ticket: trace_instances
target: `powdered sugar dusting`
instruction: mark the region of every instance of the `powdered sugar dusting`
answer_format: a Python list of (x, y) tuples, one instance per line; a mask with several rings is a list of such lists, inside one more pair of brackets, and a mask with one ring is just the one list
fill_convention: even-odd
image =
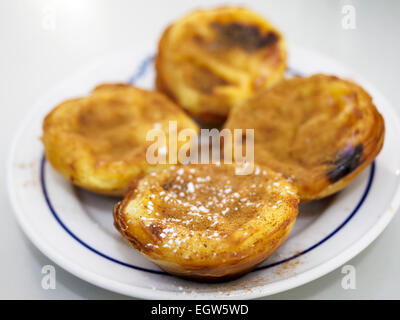
[[(218, 242), (229, 237), (239, 230), (244, 237), (249, 236), (251, 231), (244, 229), (247, 222), (253, 219), (261, 222), (269, 217), (262, 212), (273, 212), (285, 203), (281, 197), (292, 197), (293, 190), (280, 178), (275, 175), (271, 176), (267, 171), (256, 168), (253, 175), (247, 176), (235, 175), (235, 167), (225, 165), (213, 166), (211, 171), (209, 166), (198, 165), (200, 166), (185, 166), (172, 169), (166, 169), (162, 179), (156, 175), (148, 176), (146, 180), (147, 184), (141, 186), (149, 197), (142, 203), (146, 216), (141, 216), (140, 220), (153, 233), (155, 241), (148, 245), (149, 249), (155, 249), (157, 245), (176, 251), (190, 240), (191, 246), (195, 242), (200, 247), (211, 241)], [(194, 255), (199, 254), (193, 251)]]

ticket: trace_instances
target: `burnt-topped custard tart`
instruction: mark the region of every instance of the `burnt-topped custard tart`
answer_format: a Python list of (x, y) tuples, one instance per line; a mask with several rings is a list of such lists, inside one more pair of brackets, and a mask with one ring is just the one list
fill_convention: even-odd
[(282, 174), (297, 187), (301, 201), (307, 201), (326, 197), (344, 188), (370, 164), (379, 153), (383, 145), (385, 128), (383, 118), (376, 108), (370, 95), (356, 83), (333, 76), (317, 74), (309, 77), (285, 79), (272, 88), (259, 92), (245, 103), (234, 109), (226, 123), (225, 128), (254, 129), (255, 163), (269, 167)]
[(264, 18), (251, 10), (239, 7), (219, 7), (214, 9), (204, 10), (196, 10), (176, 21), (167, 28), (160, 39), (156, 63), (156, 82), (157, 88), (168, 95), (191, 114), (205, 122), (218, 123), (225, 120), (230, 110), (258, 91), (274, 84), (281, 79), (286, 69), (286, 47), (284, 38), (280, 31)]

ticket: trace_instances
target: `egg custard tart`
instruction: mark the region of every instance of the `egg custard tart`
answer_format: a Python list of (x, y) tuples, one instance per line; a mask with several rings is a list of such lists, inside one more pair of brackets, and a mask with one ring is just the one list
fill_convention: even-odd
[(157, 88), (167, 94), (190, 113), (203, 121), (217, 123), (225, 120), (231, 108), (239, 104), (253, 94), (261, 89), (272, 85), (281, 79), (286, 69), (286, 47), (283, 34), (264, 18), (249, 9), (237, 7), (220, 7), (215, 9), (203, 10), (197, 10), (178, 20), (167, 28), (160, 39), (158, 52), (156, 60), (156, 80)]
[[(188, 128), (199, 130), (197, 125), (176, 105), (160, 93), (144, 90), (126, 84), (104, 84), (95, 88), (89, 96), (65, 101), (60, 104), (47, 115), (43, 123), (43, 134), (42, 139), (45, 149), (46, 157), (55, 169), (74, 184), (91, 191), (101, 194), (115, 196), (122, 196), (132, 181), (152, 171), (161, 169), (167, 165), (150, 165), (146, 160), (146, 149), (152, 142), (146, 141), (146, 135), (149, 130), (156, 127), (164, 131), (168, 138), (168, 132), (169, 120), (177, 121), (177, 130)], [(188, 141), (180, 141), (179, 145)]]
[(138, 182), (114, 209), (114, 224), (125, 239), (146, 257), (166, 271), (177, 276), (200, 281), (221, 281), (237, 277), (249, 271), (270, 256), (287, 238), (295, 222), (298, 211), (298, 199), (295, 188), (276, 173), (256, 167), (252, 175), (236, 175), (237, 166), (226, 164), (215, 165), (203, 164), (171, 167), (155, 174), (150, 174)]
[(333, 76), (318, 74), (309, 77), (286, 79), (270, 89), (260, 92), (232, 112), (225, 126), (227, 128), (254, 128), (255, 163), (267, 166), (282, 174), (297, 187), (301, 201), (306, 201), (326, 197), (344, 188), (370, 164), (379, 153), (383, 145), (385, 128), (383, 118), (376, 108), (369, 94), (356, 83)]

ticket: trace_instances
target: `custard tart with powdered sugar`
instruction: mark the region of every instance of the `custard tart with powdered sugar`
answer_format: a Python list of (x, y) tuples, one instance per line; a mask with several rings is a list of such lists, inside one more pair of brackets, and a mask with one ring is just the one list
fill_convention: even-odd
[(237, 277), (249, 271), (270, 256), (287, 238), (294, 225), (298, 211), (298, 198), (295, 188), (285, 180), (271, 170), (256, 167), (251, 175), (237, 175), (238, 166), (225, 164), (191, 165), (170, 168), (158, 173), (150, 174), (138, 182), (120, 203), (116, 205), (114, 212), (115, 225), (124, 238), (145, 256), (166, 271), (177, 276), (202, 281), (221, 281)]

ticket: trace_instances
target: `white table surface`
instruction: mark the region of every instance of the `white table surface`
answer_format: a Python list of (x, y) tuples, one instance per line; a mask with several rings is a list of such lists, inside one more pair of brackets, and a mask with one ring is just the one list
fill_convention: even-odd
[[(18, 226), (8, 199), (5, 177), (6, 163), (11, 141), (22, 117), (32, 104), (52, 86), (96, 57), (151, 39), (157, 40), (161, 32), (169, 22), (195, 7), (212, 6), (217, 3), (238, 3), (254, 8), (274, 22), (284, 33), (289, 40), (337, 59), (377, 86), (386, 97), (400, 110), (399, 74), (400, 70), (400, 1), (388, 0), (337, 1), (333, 0), (253, 1), (200, 1), (170, 0), (166, 1), (64, 0), (0, 0), (0, 152), (0, 206), (1, 210), (0, 237), (0, 298), (7, 299), (122, 299), (126, 297), (104, 290), (80, 280), (56, 265), (57, 285), (56, 290), (45, 290), (41, 288), (42, 266), (53, 263), (33, 246)], [(267, 298), (278, 299), (400, 299), (400, 217), (398, 214), (388, 227), (376, 241), (349, 263), (356, 268), (356, 290), (343, 290), (341, 284), (343, 275), (340, 268), (321, 278), (303, 286)], [(342, 28), (342, 6), (350, 3), (356, 8), (356, 30), (346, 30)]]

